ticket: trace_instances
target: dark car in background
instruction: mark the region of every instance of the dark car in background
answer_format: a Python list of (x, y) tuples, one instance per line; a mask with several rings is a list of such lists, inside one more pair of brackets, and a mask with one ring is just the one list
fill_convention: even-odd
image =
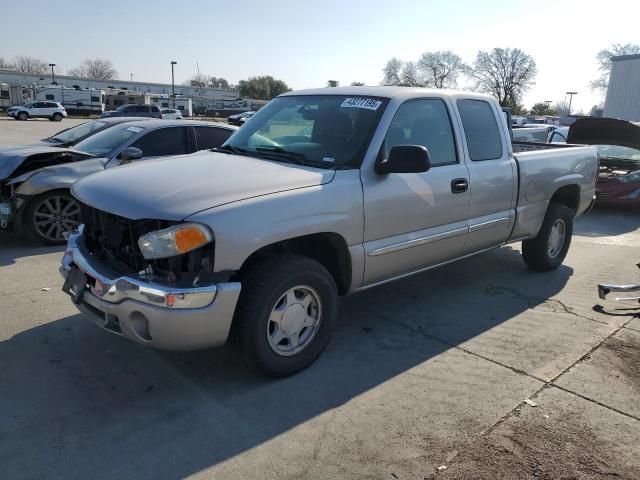
[(226, 124), (198, 121), (139, 119), (116, 125), (98, 132), (75, 144), (73, 148), (60, 148), (49, 146), (25, 147), (0, 161), (0, 229), (23, 232), (39, 243), (55, 245), (65, 243), (64, 233), (74, 229), (79, 223), (80, 206), (69, 190), (75, 181), (102, 170), (137, 161), (166, 156), (185, 155), (172, 161), (188, 161), (188, 154), (221, 146), (238, 128)]
[(129, 104), (119, 106), (116, 110), (103, 112), (100, 118), (119, 117), (144, 117), (162, 119), (162, 114), (160, 108), (154, 105), (137, 105)]
[(227, 120), (229, 124), (235, 125), (237, 126), (241, 126), (250, 118), (257, 112), (253, 111), (248, 111), (238, 114), (236, 114), (229, 116)]

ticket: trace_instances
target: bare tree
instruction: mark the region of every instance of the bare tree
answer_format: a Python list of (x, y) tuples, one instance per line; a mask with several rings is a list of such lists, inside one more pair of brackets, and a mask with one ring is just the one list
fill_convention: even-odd
[(203, 74), (194, 74), (191, 78), (184, 82), (184, 84), (193, 87), (197, 87), (201, 88), (205, 87), (209, 84), (210, 80), (210, 76)]
[(419, 71), (422, 76), (425, 86), (439, 88), (453, 88), (457, 86), (457, 77), (465, 68), (461, 58), (453, 52), (446, 50), (447, 51), (426, 52), (422, 54), (418, 62), (418, 67)]
[(416, 87), (421, 85), (419, 78), (418, 71), (415, 63), (410, 61), (405, 63), (401, 71), (401, 85), (403, 86)]
[(5, 61), (6, 60), (2, 57), (0, 57), (0, 69), (13, 69), (13, 65)]
[(384, 85), (399, 85), (402, 83), (401, 78), (401, 71), (403, 67), (403, 62), (394, 57), (389, 60), (383, 69), (383, 79), (381, 83)]
[(339, 85), (339, 81), (335, 80), (328, 80), (327, 83), (327, 87), (338, 87)]
[(355, 81), (351, 83), (351, 86), (363, 86), (366, 84), (363, 82)]
[(108, 80), (116, 78), (117, 72), (110, 60), (96, 58), (98, 59), (85, 59), (78, 67), (71, 69), (67, 72), (69, 75), (84, 78), (99, 80)]
[(608, 87), (609, 77), (612, 65), (611, 57), (615, 56), (636, 54), (640, 54), (640, 45), (632, 44), (613, 44), (610, 48), (601, 50), (596, 56), (601, 74), (599, 78), (591, 82), (591, 88), (594, 90), (598, 90), (604, 93)]
[(495, 48), (489, 52), (479, 51), (473, 65), (466, 70), (474, 80), (476, 89), (495, 95), (501, 106), (515, 106), (524, 92), (529, 89), (533, 82), (537, 72), (535, 60), (529, 55), (519, 49), (501, 48)]
[(41, 74), (46, 74), (49, 68), (48, 64), (42, 60), (33, 57), (23, 56), (19, 56), (14, 59), (13, 68), (17, 71), (22, 73)]
[(556, 111), (558, 116), (567, 116), (569, 112), (569, 102), (565, 99), (566, 100), (559, 101), (554, 104), (552, 108), (552, 109)]

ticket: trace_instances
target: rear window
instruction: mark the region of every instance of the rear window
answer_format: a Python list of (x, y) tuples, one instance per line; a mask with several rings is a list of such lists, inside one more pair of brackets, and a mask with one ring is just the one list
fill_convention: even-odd
[(145, 112), (145, 113), (149, 111), (149, 107), (145, 106), (136, 106), (135, 108), (135, 112)]
[(481, 161), (502, 158), (502, 145), (500, 133), (498, 127), (491, 105), (487, 102), (480, 100), (458, 100), (457, 104), (460, 114), (471, 161)]

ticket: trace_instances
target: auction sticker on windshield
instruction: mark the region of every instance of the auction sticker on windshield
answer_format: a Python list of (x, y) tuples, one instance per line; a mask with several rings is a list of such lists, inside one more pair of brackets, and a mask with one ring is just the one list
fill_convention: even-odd
[(372, 99), (364, 98), (346, 98), (341, 105), (341, 108), (358, 108), (372, 110), (377, 110), (382, 103), (381, 101)]
[(138, 133), (142, 131), (143, 129), (144, 128), (132, 126), (127, 128), (124, 130), (135, 132), (133, 133)]

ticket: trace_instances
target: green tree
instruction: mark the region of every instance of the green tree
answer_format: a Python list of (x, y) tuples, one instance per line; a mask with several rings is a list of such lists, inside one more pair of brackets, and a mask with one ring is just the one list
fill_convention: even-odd
[(366, 84), (363, 82), (355, 81), (351, 83), (351, 86), (363, 86)]
[(241, 97), (259, 100), (270, 100), (283, 93), (290, 91), (290, 89), (284, 81), (278, 80), (271, 76), (258, 76), (256, 77), (251, 77), (246, 80), (241, 80), (238, 84), (239, 93)]
[(327, 83), (327, 87), (338, 87), (339, 85), (339, 81), (335, 80), (328, 80)]
[(552, 108), (551, 108), (549, 104), (545, 102), (539, 102), (534, 104), (530, 111), (531, 114), (536, 115), (555, 115), (558, 113)]

